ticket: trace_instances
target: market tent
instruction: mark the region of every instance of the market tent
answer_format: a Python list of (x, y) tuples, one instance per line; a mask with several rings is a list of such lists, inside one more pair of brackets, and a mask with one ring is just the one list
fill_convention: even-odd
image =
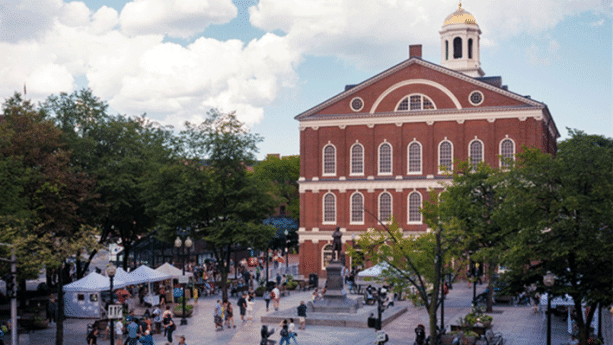
[[(104, 313), (104, 305), (101, 300), (101, 292), (110, 290), (110, 279), (97, 273), (93, 272), (81, 279), (63, 287), (65, 294), (65, 314), (67, 317), (86, 318), (100, 318)], [(113, 288), (121, 288), (127, 284), (123, 281), (114, 278), (113, 284)]]
[(115, 278), (116, 279), (121, 281), (125, 281), (126, 285), (138, 284), (135, 278), (133, 277), (121, 267), (118, 267), (116, 271)]
[(173, 277), (169, 274), (168, 274), (152, 269), (144, 265), (143, 265), (128, 274), (132, 280), (131, 284), (135, 284), (148, 283), (166, 280)]
[[(555, 309), (559, 306), (572, 307), (574, 306), (574, 301), (572, 297), (567, 294), (563, 297), (556, 297), (551, 300), (551, 308)], [(548, 293), (543, 293), (540, 298), (539, 307), (540, 311), (546, 310), (548, 302)], [(572, 327), (571, 308), (568, 308), (567, 328), (568, 334), (572, 333)], [(598, 328), (598, 313), (595, 313), (592, 322), (592, 327), (597, 330)], [(583, 312), (585, 312), (585, 303), (582, 303)]]
[[(170, 275), (173, 279), (177, 279), (181, 276), (183, 275), (181, 269), (177, 268), (169, 263), (164, 263), (164, 264), (157, 268), (156, 271)], [(186, 275), (191, 277), (193, 275), (192, 272), (185, 272), (185, 276)]]
[(358, 272), (358, 277), (362, 278), (371, 277), (377, 277), (381, 275), (389, 266), (387, 263), (380, 263), (376, 265), (362, 271)]

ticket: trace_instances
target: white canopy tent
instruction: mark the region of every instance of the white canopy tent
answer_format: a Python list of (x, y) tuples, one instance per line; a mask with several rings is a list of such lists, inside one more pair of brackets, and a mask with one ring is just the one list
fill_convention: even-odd
[[(157, 268), (156, 271), (170, 275), (173, 279), (177, 279), (181, 276), (183, 275), (181, 269), (177, 268), (169, 263), (164, 263), (164, 264)], [(185, 272), (185, 275), (189, 276), (193, 276), (192, 272)]]
[[(92, 272), (81, 279), (63, 287), (65, 294), (65, 314), (67, 317), (84, 318), (100, 318), (104, 313), (104, 306), (101, 300), (101, 292), (110, 291), (110, 278), (106, 277), (94, 272)], [(113, 281), (113, 289), (127, 286), (124, 281), (115, 278)]]
[(358, 273), (358, 277), (362, 278), (373, 277), (378, 277), (390, 266), (386, 263), (380, 263), (376, 265), (359, 272)]
[(143, 265), (128, 274), (132, 280), (132, 284), (139, 284), (146, 283), (148, 286), (148, 295), (144, 297), (145, 302), (149, 303), (151, 305), (155, 305), (159, 304), (159, 295), (152, 295), (151, 282), (157, 282), (172, 279), (172, 276), (168, 274), (152, 269), (144, 265)]
[(137, 283), (134, 277), (130, 276), (130, 274), (120, 267), (118, 267), (116, 271), (115, 278), (116, 279), (123, 281), (127, 284), (125, 285), (137, 284)]
[[(551, 308), (554, 309), (559, 306), (574, 307), (574, 301), (572, 297), (567, 294), (563, 297), (556, 297), (551, 300)], [(540, 311), (546, 310), (548, 303), (548, 293), (543, 293), (540, 298), (539, 307)], [(572, 333), (571, 308), (568, 308), (567, 328), (568, 334)], [(595, 313), (592, 322), (592, 326), (597, 332), (598, 328), (598, 313)], [(585, 305), (586, 304), (582, 303), (582, 312), (584, 312)]]

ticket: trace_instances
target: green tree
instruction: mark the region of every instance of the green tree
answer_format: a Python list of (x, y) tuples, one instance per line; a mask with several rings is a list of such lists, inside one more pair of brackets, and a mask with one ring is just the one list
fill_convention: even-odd
[[(588, 314), (577, 312), (577, 322), (580, 344), (587, 344), (590, 325), (598, 304), (607, 306), (613, 303), (613, 275), (613, 230), (613, 139), (595, 135), (588, 135), (580, 131), (570, 130), (570, 138), (560, 143), (555, 157), (535, 150), (528, 150), (518, 155), (516, 166), (511, 172), (504, 189), (504, 213), (500, 214), (512, 235), (506, 238), (510, 247), (503, 261), (510, 269), (509, 278), (517, 286), (536, 284), (540, 292), (550, 292), (552, 296), (568, 294), (573, 298), (576, 310), (580, 310), (583, 302), (591, 308)], [(543, 277), (550, 270), (556, 277), (555, 285), (550, 289), (543, 286)]]
[[(438, 210), (436, 202), (425, 202), (423, 212), (426, 220), (433, 230), (423, 234), (408, 235), (401, 230), (394, 219), (390, 225), (381, 223), (381, 229), (371, 228), (356, 240), (356, 246), (348, 248), (348, 253), (354, 258), (359, 259), (363, 257), (374, 264), (383, 264), (387, 267), (383, 272), (381, 280), (396, 287), (402, 287), (406, 293), (412, 294), (415, 290), (417, 300), (421, 300), (428, 314), (430, 334), (434, 340), (441, 335), (437, 331), (437, 312), (442, 302), (441, 290), (444, 274), (452, 272), (451, 263), (455, 248), (454, 241), (444, 237), (444, 230), (438, 219)], [(433, 191), (430, 199), (435, 201), (437, 192)]]
[[(24, 175), (11, 178), (17, 185), (3, 196), (3, 204), (10, 205), (2, 208), (0, 226), (3, 240), (7, 240), (18, 248), (19, 279), (21, 286), (25, 288), (25, 279), (38, 275), (38, 270), (44, 265), (50, 270), (62, 265), (68, 257), (92, 247), (92, 243), (97, 232), (95, 228), (83, 230), (83, 223), (96, 198), (92, 193), (93, 181), (86, 173), (75, 171), (70, 163), (70, 152), (60, 138), (62, 132), (28, 101), (23, 100), (18, 93), (4, 103), (2, 121), (0, 121), (0, 133), (4, 134), (0, 146), (0, 162), (7, 163), (10, 174), (21, 173)], [(56, 344), (63, 344), (62, 300), (63, 302), (62, 281), (60, 277), (58, 296), (60, 315), (57, 326)], [(13, 210), (17, 216), (5, 213)]]
[(254, 163), (254, 153), (258, 151), (256, 145), (260, 140), (259, 136), (250, 133), (236, 118), (234, 113), (223, 114), (211, 109), (206, 120), (200, 125), (186, 124), (186, 130), (181, 133), (185, 159), (178, 161), (175, 165), (162, 169), (156, 182), (149, 187), (151, 209), (157, 216), (161, 224), (160, 237), (168, 241), (175, 237), (177, 228), (189, 229), (192, 236), (205, 241), (208, 249), (212, 251), (218, 264), (225, 298), (227, 298), (227, 279), (232, 250), (237, 246), (259, 248), (265, 248), (275, 229), (262, 224), (263, 219), (270, 214), (276, 204), (266, 185), (246, 169)]
[(468, 161), (459, 161), (452, 175), (452, 181), (440, 195), (439, 209), (438, 213), (440, 222), (446, 226), (447, 236), (458, 239), (457, 246), (467, 257), (468, 253), (473, 261), (486, 263), (489, 292), (487, 300), (487, 312), (492, 310), (494, 275), (505, 247), (504, 239), (506, 235), (501, 220), (497, 215), (501, 207), (502, 200), (498, 191), (503, 183), (506, 173), (483, 163), (474, 166)]

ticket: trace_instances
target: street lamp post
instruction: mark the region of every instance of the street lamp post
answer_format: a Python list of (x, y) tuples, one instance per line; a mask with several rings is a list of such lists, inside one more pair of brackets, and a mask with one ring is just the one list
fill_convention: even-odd
[[(110, 304), (108, 305), (113, 305), (113, 283), (117, 268), (114, 264), (111, 263), (106, 269), (107, 276), (109, 277), (110, 281)], [(112, 318), (110, 321), (110, 345), (114, 345), (114, 321)]]
[[(188, 231), (182, 229), (178, 231), (178, 235), (179, 235), (176, 239), (174, 244), (177, 249), (181, 248), (182, 258), (182, 264), (183, 268), (182, 271), (183, 279), (185, 279), (185, 248), (187, 248), (188, 252), (191, 247), (193, 243), (190, 237), (185, 238)], [(182, 313), (182, 317), (180, 325), (187, 325), (188, 323), (186, 317), (186, 296), (185, 289), (187, 284), (184, 281), (182, 285), (183, 290)]]
[(549, 288), (548, 294), (547, 317), (547, 340), (546, 344), (551, 345), (551, 287), (554, 285), (555, 281), (555, 277), (549, 270), (545, 276), (543, 276), (543, 284)]
[(289, 262), (288, 261), (288, 248), (289, 244), (288, 235), (289, 233), (287, 229), (284, 231), (285, 237), (285, 248), (286, 270), (286, 274), (287, 274)]

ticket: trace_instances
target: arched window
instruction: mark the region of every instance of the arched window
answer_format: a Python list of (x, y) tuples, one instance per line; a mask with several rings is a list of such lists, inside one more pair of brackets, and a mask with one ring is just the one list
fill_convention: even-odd
[(415, 191), (409, 194), (408, 199), (408, 224), (422, 224), (422, 216), (420, 212), (422, 200), (421, 194)]
[(364, 224), (364, 207), (363, 196), (360, 192), (355, 192), (351, 197), (351, 209), (350, 211), (351, 215), (351, 219), (350, 224)]
[(387, 175), (392, 174), (392, 146), (388, 143), (384, 143), (379, 146), (379, 175)]
[(402, 98), (398, 103), (396, 107), (396, 111), (421, 110), (436, 109), (436, 107), (432, 100), (428, 97), (422, 94), (412, 94)]
[(445, 59), (448, 60), (449, 58), (449, 42), (447, 39), (445, 42)]
[(462, 40), (460, 37), (456, 37), (453, 41), (454, 51), (454, 59), (457, 59), (462, 58)]
[(336, 196), (332, 193), (325, 193), (323, 201), (323, 224), (336, 224)]
[(363, 165), (364, 157), (364, 152), (362, 144), (355, 143), (351, 148), (351, 168), (350, 175), (363, 175), (364, 171), (364, 163)]
[(333, 248), (331, 244), (326, 244), (322, 249), (322, 269), (325, 269), (333, 259), (334, 257), (334, 252), (333, 254), (332, 248)]
[(387, 192), (384, 192), (380, 194), (379, 199), (379, 220), (382, 222), (387, 222), (391, 220), (392, 212), (392, 198), (391, 194)]
[(323, 152), (323, 175), (336, 175), (336, 150), (334, 146), (329, 144), (324, 147)]
[(445, 172), (445, 168), (448, 172), (453, 170), (453, 147), (450, 141), (444, 140), (439, 145), (439, 173)]
[(467, 45), (468, 51), (468, 58), (471, 59), (472, 59), (473, 54), (472, 49), (473, 51), (473, 39), (471, 38), (472, 39), (468, 39), (468, 47)]
[(481, 141), (477, 140), (473, 140), (469, 145), (469, 153), (470, 161), (474, 170), (476, 170), (478, 163), (479, 163), (484, 160), (483, 159), (483, 145)]
[(408, 147), (408, 174), (420, 174), (422, 171), (422, 147), (419, 142), (413, 141), (415, 142), (410, 143)]
[(510, 163), (509, 161), (514, 159), (515, 150), (515, 146), (513, 140), (506, 138), (501, 141), (500, 146), (500, 154), (501, 158), (500, 163), (500, 167), (506, 168), (509, 167)]

